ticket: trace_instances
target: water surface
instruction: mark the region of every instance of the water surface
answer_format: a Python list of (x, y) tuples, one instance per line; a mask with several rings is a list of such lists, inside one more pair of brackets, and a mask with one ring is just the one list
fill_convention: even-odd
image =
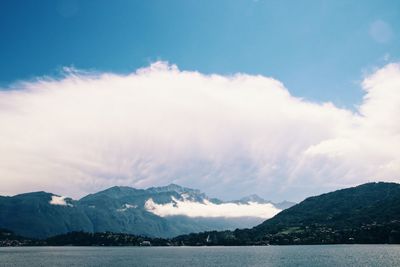
[(278, 246), (256, 247), (22, 247), (0, 248), (0, 266), (122, 266), (161, 266), (165, 267), (174, 266), (281, 266), (376, 266), (384, 267), (389, 266), (400, 266), (400, 245), (325, 245), (323, 246)]

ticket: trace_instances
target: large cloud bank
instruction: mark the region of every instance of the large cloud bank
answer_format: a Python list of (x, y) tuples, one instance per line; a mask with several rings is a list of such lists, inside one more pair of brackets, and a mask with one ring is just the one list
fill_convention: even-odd
[(226, 203), (216, 204), (206, 200), (202, 202), (196, 202), (188, 200), (178, 200), (173, 198), (171, 203), (161, 204), (156, 203), (151, 199), (147, 200), (145, 204), (146, 210), (162, 217), (173, 216), (177, 216), (181, 215), (191, 217), (204, 217), (209, 218), (222, 217), (229, 218), (252, 217), (267, 219), (272, 217), (281, 211), (269, 203), (262, 204), (260, 203), (250, 202), (246, 204), (234, 203)]
[(105, 73), (90, 73), (68, 70), (62, 78), (42, 78), (32, 81), (17, 83), (6, 91), (0, 91), (0, 164), (1, 194), (12, 194), (25, 191), (44, 190), (75, 197), (113, 185), (144, 187), (174, 183), (201, 189), (211, 195), (224, 198), (237, 198), (242, 195), (254, 193), (273, 198), (285, 198), (297, 200), (309, 194), (328, 191), (323, 188), (336, 188), (374, 180), (400, 181), (400, 64), (387, 65), (364, 79), (361, 86), (365, 91), (364, 99), (356, 111), (339, 108), (330, 103), (316, 103), (292, 96), (282, 83), (272, 78), (240, 74), (231, 76), (209, 75), (188, 71), (181, 71), (175, 66), (158, 62), (128, 75)]

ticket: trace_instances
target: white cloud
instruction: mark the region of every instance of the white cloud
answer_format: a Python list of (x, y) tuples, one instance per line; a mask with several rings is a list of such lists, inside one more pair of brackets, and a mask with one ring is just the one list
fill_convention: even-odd
[(1, 194), (12, 194), (36, 190), (45, 190), (75, 197), (114, 185), (128, 185), (138, 187), (168, 184), (172, 182), (199, 189), (217, 197), (233, 198), (252, 193), (274, 198), (280, 197), (297, 200), (312, 193), (324, 191), (321, 187), (335, 188), (375, 180), (399, 181), (400, 135), (400, 64), (390, 64), (367, 77), (362, 83), (366, 96), (356, 112), (336, 107), (330, 103), (316, 103), (292, 96), (280, 81), (267, 77), (238, 74), (232, 76), (210, 75), (181, 70), (162, 61), (128, 75), (107, 73), (87, 73), (70, 69), (62, 79), (46, 78), (15, 84), (14, 90), (0, 91), (0, 175), (2, 183)]
[(249, 217), (253, 217), (267, 219), (272, 217), (281, 211), (269, 203), (265, 204), (250, 202), (248, 204), (228, 203), (216, 204), (204, 199), (204, 203), (187, 200), (178, 200), (172, 197), (172, 202), (164, 204), (155, 203), (152, 199), (147, 200), (145, 204), (146, 210), (162, 217), (182, 215), (190, 217), (206, 217), (210, 218), (221, 217), (230, 218)]
[(120, 208), (116, 210), (119, 212), (124, 212), (128, 210), (129, 209), (133, 209), (137, 208), (137, 205), (125, 204)]
[(62, 196), (60, 196), (52, 195), (52, 198), (49, 203), (52, 205), (71, 206), (70, 207), (74, 206), (71, 204), (66, 202), (66, 197)]

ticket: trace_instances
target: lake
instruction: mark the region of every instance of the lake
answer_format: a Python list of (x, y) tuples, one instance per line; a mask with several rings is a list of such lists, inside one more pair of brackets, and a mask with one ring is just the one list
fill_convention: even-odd
[(253, 247), (12, 247), (0, 248), (0, 266), (132, 266), (161, 266), (165, 267), (174, 266), (292, 266), (377, 266), (381, 267), (388, 266), (400, 266), (400, 245), (326, 245), (322, 246), (275, 246)]

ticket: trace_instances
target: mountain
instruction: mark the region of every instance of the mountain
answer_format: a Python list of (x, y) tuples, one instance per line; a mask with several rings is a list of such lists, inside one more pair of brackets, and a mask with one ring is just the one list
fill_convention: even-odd
[(252, 227), (273, 216), (282, 210), (282, 206), (264, 200), (259, 197), (245, 198), (238, 201), (225, 202), (221, 200), (208, 197), (198, 190), (184, 187), (174, 184), (162, 187), (153, 187), (146, 189), (137, 189), (129, 187), (117, 186), (89, 195), (77, 200), (45, 192), (37, 192), (22, 194), (10, 197), (0, 196), (0, 228), (8, 229), (22, 236), (34, 238), (43, 238), (75, 231), (96, 232), (111, 232), (132, 234), (153, 237), (162, 237), (166, 238), (189, 233), (213, 230), (222, 230)]
[(379, 182), (365, 184), (355, 187), (340, 190), (318, 196), (308, 198), (296, 205), (281, 212), (272, 218), (251, 229), (219, 232), (215, 231), (181, 236), (174, 239), (175, 244), (198, 245), (250, 245), (273, 244), (328, 244), (351, 243), (400, 243), (400, 184)]
[(265, 204), (269, 203), (273, 205), (277, 208), (283, 210), (291, 207), (295, 205), (297, 203), (287, 201), (277, 202), (277, 203), (267, 200), (266, 200), (255, 194), (254, 194), (247, 196), (240, 199), (241, 200), (232, 201), (232, 202), (244, 204), (248, 204), (252, 202), (255, 203)]
[[(387, 243), (400, 244), (400, 184), (379, 182), (381, 183), (370, 183), (317, 196), (308, 198), (302, 202), (277, 214), (277, 215), (250, 229), (237, 229), (233, 231), (208, 231), (179, 236), (167, 239), (142, 237), (130, 234), (93, 231), (81, 232), (71, 232), (40, 240), (22, 237), (19, 233), (14, 233), (0, 228), (0, 246), (39, 245), (145, 245), (150, 244), (164, 246), (197, 245), (265, 245), (269, 244), (280, 245), (303, 244), (383, 244)], [(96, 194), (90, 195), (81, 200), (94, 201), (93, 199), (124, 199), (146, 195), (146, 190), (142, 190), (120, 187), (114, 187)], [(44, 209), (43, 203), (34, 199), (39, 197), (48, 196), (47, 193), (40, 192), (16, 196), (19, 202), (35, 203), (35, 207), (45, 214), (50, 212)], [(150, 190), (154, 195), (166, 200), (165, 194), (171, 193), (181, 195), (182, 199), (186, 200), (190, 198), (190, 190), (171, 190), (164, 187)], [(49, 202), (61, 204), (66, 208), (71, 208), (81, 202), (52, 195)], [(233, 202), (212, 205), (233, 204), (236, 209), (245, 202), (252, 203), (261, 200), (253, 196)], [(52, 210), (49, 225), (55, 222), (53, 217), (59, 214)], [(32, 208), (23, 208), (19, 211), (28, 211)], [(206, 199), (203, 199), (203, 203), (213, 203)], [(126, 205), (123, 209), (136, 209)], [(26, 227), (32, 227), (27, 222)], [(8, 197), (2, 197), (1, 202), (3, 200)], [(38, 219), (31, 222), (37, 223)], [(168, 205), (172, 202), (164, 202)], [(179, 200), (175, 204), (179, 205)]]

